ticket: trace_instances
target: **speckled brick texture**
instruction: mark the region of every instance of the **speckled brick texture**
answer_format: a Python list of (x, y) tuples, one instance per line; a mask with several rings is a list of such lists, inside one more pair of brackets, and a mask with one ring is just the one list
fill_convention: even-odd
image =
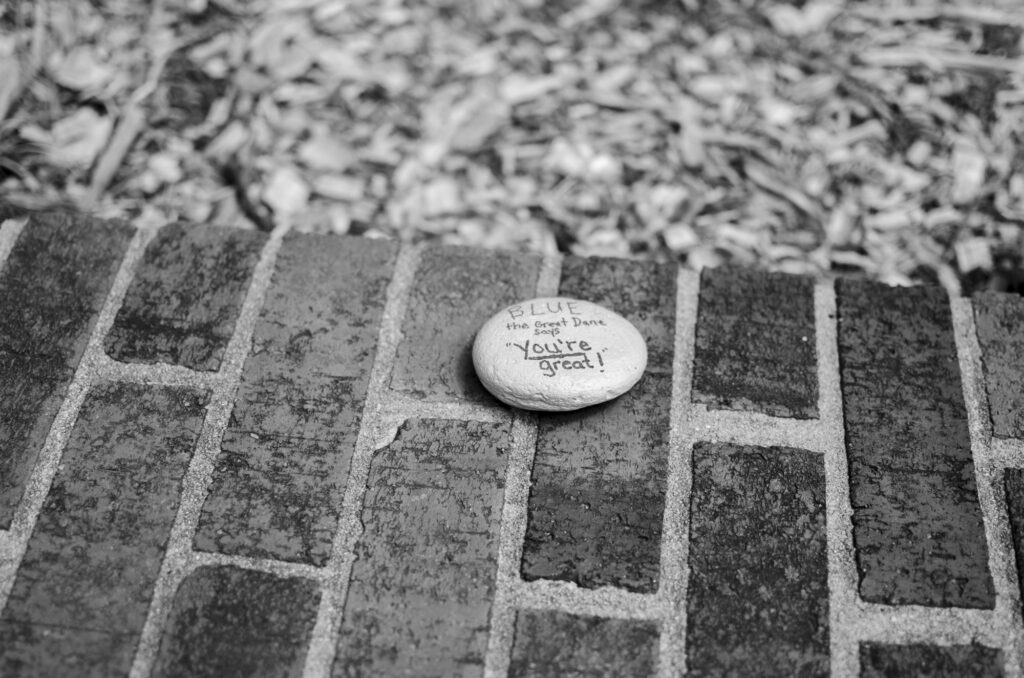
[(570, 258), (563, 265), (560, 294), (583, 298), (606, 306), (635, 322), (648, 342), (650, 358), (647, 372), (632, 390), (609, 403), (567, 413), (540, 414), (521, 571), (526, 580), (550, 579), (568, 581), (587, 589), (610, 585), (637, 592), (653, 592), (658, 588), (668, 445), (672, 352), (674, 332), (674, 267), (619, 260), (590, 261)]
[(285, 239), (253, 338), (252, 350), (244, 366), (235, 406), (223, 440), (194, 544), (201, 550), (324, 565), (329, 554), (358, 430), (368, 377), (375, 353), (387, 282), (390, 278), (396, 252), (394, 244), (370, 240), (295, 236)]
[(1024, 469), (1006, 469), (1004, 479), (1004, 487), (1015, 562), (1018, 575), (1018, 582), (1021, 600), (1024, 600)]
[(40, 514), (0, 621), (0, 675), (121, 675), (127, 673), (148, 608), (180, 496), (181, 481), (196, 445), (207, 396), (187, 388), (149, 387), (127, 384), (98, 385), (86, 400), (65, 451), (62, 464)]
[(568, 257), (562, 262), (559, 294), (582, 299), (605, 306), (624, 316), (637, 327), (646, 342), (648, 350), (647, 372), (651, 374), (672, 374), (675, 318), (675, 278), (678, 268), (673, 265), (618, 259), (592, 259), (577, 257)]
[(161, 362), (212, 372), (219, 368), (224, 351), (234, 329), (234, 325), (257, 258), (266, 236), (256, 231), (176, 224), (162, 228), (149, 245), (105, 342), (107, 353), (118, 361), (150, 363)]
[(523, 548), (522, 575), (526, 580), (549, 579), (566, 581), (589, 589), (609, 585), (639, 592), (655, 592), (659, 579), (662, 520), (666, 487), (668, 402), (670, 398), (670, 380), (657, 375), (646, 375), (635, 388), (614, 401), (575, 412), (539, 416), (536, 454), (528, 510), (528, 523)]
[(415, 420), (405, 423), (392, 444), (376, 453), (371, 463), (361, 517), (364, 531), (357, 547), (332, 676), (409, 676), (436, 677), (482, 675), (497, 562), (497, 541), (506, 468), (510, 444), (508, 427), (502, 424), (441, 420)]
[(229, 676), (267, 676), (302, 677), (305, 652), (314, 623), (320, 595), (316, 583), (305, 579), (287, 578), (231, 566), (204, 566), (189, 574), (178, 588), (163, 636), (152, 676), (156, 678), (223, 678)]
[(824, 467), (821, 456), (806, 450), (699, 443), (693, 449), (693, 490), (691, 496), (690, 573), (688, 599), (688, 667), (692, 676), (749, 675), (827, 676), (829, 672), (829, 646)]
[(897, 289), (878, 284), (842, 280), (838, 287), (838, 341), (855, 544), (860, 575), (860, 594), (865, 600), (878, 603), (991, 608), (994, 604), (994, 587), (988, 568), (988, 551), (979, 503), (965, 407), (948, 297), (937, 288)]
[[(1021, 431), (1021, 300), (1004, 294), (952, 299), (936, 288), (899, 289), (850, 280), (833, 282), (737, 269), (697, 272), (655, 262), (537, 256), (294, 232), (284, 224), (269, 234), (168, 224), (153, 231), (71, 215), (39, 215), (7, 220), (0, 208), (0, 677), (328, 676), (787, 676), (1024, 675), (1024, 438)], [(556, 294), (591, 300), (617, 311), (639, 327), (651, 359), (638, 385), (613, 401), (571, 413), (527, 413), (484, 395), (469, 366), (469, 349), (477, 327), (507, 303)]]
[(402, 338), (392, 370), (391, 388), (427, 401), (442, 401), (452, 399), (489, 403), (496, 402), (479, 382), (472, 365), (472, 342), (478, 328), (491, 316), (503, 307), (524, 299), (534, 297), (540, 261), (537, 256), (504, 252), (485, 252), (469, 249), (430, 247), (423, 252), (412, 286), (402, 329)]
[(903, 678), (909, 676), (927, 676), (931, 678), (1001, 678), (1005, 675), (1003, 669), (1003, 658), (999, 650), (976, 645), (960, 645), (948, 647), (939, 647), (920, 644), (912, 645), (888, 645), (871, 643), (860, 646), (861, 678)]
[(816, 368), (813, 285), (809, 278), (784, 274), (774, 274), (735, 268), (705, 270), (702, 274), (698, 323), (696, 330), (693, 382), (693, 399), (715, 408), (754, 411), (776, 416), (800, 418), (816, 418), (818, 393)]
[(987, 293), (976, 296), (973, 301), (974, 314), (984, 371), (985, 382), (994, 436), (1006, 438), (1024, 438), (1024, 375), (1019, 368), (1024, 362), (1024, 298), (1006, 294)]
[(0, 410), (0, 528), (8, 528), (42, 445), (87, 342), (89, 332), (101, 308), (130, 239), (131, 231), (127, 225), (61, 214), (36, 214), (29, 218), (0, 273)]
[(644, 620), (625, 620), (575, 615), (553, 611), (520, 610), (516, 612), (514, 642), (508, 676), (512, 678), (562, 678), (566, 676), (581, 676), (610, 678), (654, 676), (657, 664), (659, 629), (656, 623)]

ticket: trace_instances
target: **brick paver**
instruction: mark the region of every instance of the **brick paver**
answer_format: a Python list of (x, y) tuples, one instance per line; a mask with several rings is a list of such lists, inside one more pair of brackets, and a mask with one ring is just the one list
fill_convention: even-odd
[(865, 600), (882, 603), (991, 608), (994, 604), (994, 589), (988, 569), (988, 554), (977, 489), (948, 297), (938, 288), (893, 289), (883, 285), (843, 280), (838, 287), (838, 338), (855, 541), (861, 579), (859, 592)]
[(437, 420), (414, 420), (406, 423), (393, 444), (375, 454), (370, 470), (361, 519), (365, 530), (357, 547), (333, 676), (417, 675), (424, 676), (479, 675), (483, 667), (497, 559), (497, 544), (505, 468), (510, 444), (507, 424)]
[(178, 223), (163, 228), (149, 245), (105, 342), (108, 355), (119, 361), (148, 363), (163, 362), (199, 370), (213, 371), (219, 368), (224, 351), (232, 334), (245, 291), (265, 236), (258, 232), (235, 229), (188, 226)]
[(385, 292), (396, 250), (386, 242), (315, 237), (292, 237), (285, 240), (253, 339), (253, 349), (243, 369), (239, 390), (195, 539), (197, 549), (324, 565), (329, 554), (350, 460), (357, 436), (368, 376), (373, 361)]
[(611, 619), (593, 616), (579, 616), (556, 611), (519, 610), (516, 615), (515, 636), (509, 673), (510, 678), (561, 678), (567, 676), (581, 676), (615, 678), (626, 676), (655, 676), (659, 631), (657, 623), (651, 621)]
[[(775, 675), (1023, 675), (1024, 445), (1021, 428), (1020, 299), (1002, 294), (952, 300), (935, 288), (906, 289), (732, 270), (694, 274), (663, 264), (414, 246), (347, 237), (163, 227), (154, 234), (90, 219), (31, 215), (26, 225), (0, 229), (0, 395), (0, 676), (336, 675), (582, 676)], [(651, 364), (637, 387), (611, 403), (568, 414), (523, 414), (488, 397), (467, 368), (473, 331), (502, 304), (554, 292), (597, 301), (632, 319), (648, 342)]]
[(963, 645), (948, 647), (940, 647), (917, 644), (911, 645), (863, 644), (860, 648), (860, 654), (863, 678), (898, 678), (906, 676), (927, 676), (931, 678), (999, 678), (1003, 676), (1003, 659), (999, 650), (976, 645)]
[(62, 464), (40, 514), (0, 622), (0, 675), (118, 675), (127, 673), (145, 617), (179, 499), (180, 485), (200, 430), (207, 396), (187, 388), (150, 387), (128, 384), (109, 384), (96, 387), (84, 404), (63, 456)]
[(805, 277), (728, 268), (703, 271), (701, 278), (699, 317), (696, 331), (693, 385), (694, 400), (718, 408), (755, 411), (776, 416), (803, 418), (816, 418), (818, 394), (815, 349), (813, 282)]
[(1004, 485), (1012, 543), (1018, 577), (1020, 599), (1024, 601), (1024, 468), (1017, 468), (1005, 470)]
[(315, 581), (285, 577), (229, 566), (206, 566), (198, 569), (185, 578), (177, 591), (152, 675), (161, 678), (224, 678), (228, 676), (302, 676), (306, 648), (314, 624), (319, 595)]
[(1020, 331), (1024, 323), (1024, 298), (1012, 295), (989, 293), (974, 297), (974, 306), (977, 335), (981, 349), (993, 434), (999, 437), (1024, 438), (1024, 377), (1019, 368), (1024, 362), (1024, 332)]
[(65, 391), (84, 350), (91, 326), (95, 322), (132, 233), (126, 225), (61, 215), (35, 215), (23, 229), (0, 275), (0, 413), (0, 507), (0, 529), (9, 527), (13, 514)]
[(576, 412), (540, 415), (522, 565), (523, 578), (568, 580), (588, 589), (610, 584), (638, 592), (653, 592), (658, 586), (668, 450), (668, 429), (671, 394), (671, 363), (674, 328), (674, 267), (632, 262), (571, 259), (564, 263), (560, 293), (602, 303), (636, 323), (648, 342), (650, 356), (648, 372), (630, 392), (612, 402)]
[(693, 450), (693, 488), (691, 499), (690, 570), (687, 643), (690, 673), (699, 676), (738, 675), (779, 675), (822, 676), (828, 673), (828, 609), (824, 469), (821, 456), (804, 450), (698, 443)]
[(432, 247), (424, 251), (410, 291), (408, 306), (402, 325), (403, 340), (399, 346), (392, 372), (391, 387), (397, 391), (411, 394), (425, 401), (456, 399), (490, 403), (496, 402), (483, 388), (472, 367), (472, 345), (476, 330), (502, 307), (534, 296), (540, 261), (537, 256), (502, 252), (483, 252), (469, 249)]

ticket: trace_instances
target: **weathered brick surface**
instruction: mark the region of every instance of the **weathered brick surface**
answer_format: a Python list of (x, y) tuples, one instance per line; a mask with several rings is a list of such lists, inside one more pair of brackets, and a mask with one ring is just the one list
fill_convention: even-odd
[(566, 580), (588, 589), (612, 584), (636, 592), (654, 592), (658, 587), (662, 523), (667, 465), (668, 408), (671, 391), (670, 379), (659, 375), (646, 375), (635, 388), (613, 401), (574, 412), (540, 416), (536, 457), (528, 507), (528, 524), (524, 542), (521, 572), (525, 580), (548, 579)]
[(1021, 600), (1024, 600), (1024, 469), (1005, 469), (1004, 474), (1004, 487), (1016, 565)]
[(0, 272), (0, 410), (0, 529), (8, 527), (67, 386), (85, 348), (89, 334), (129, 242), (132, 229), (121, 224), (62, 214), (32, 215)]
[(768, 273), (729, 267), (721, 269), (707, 269), (702, 272), (693, 369), (693, 400), (720, 409), (756, 411), (771, 415), (804, 419), (817, 417), (817, 379), (813, 284), (811, 278), (777, 273)]
[[(865, 645), (829, 658), (829, 638), (846, 649), (865, 640), (862, 623), (829, 629), (824, 461), (821, 452), (701, 442), (694, 447), (692, 468), (673, 480), (668, 467), (677, 267), (616, 260), (566, 258), (560, 292), (609, 306), (636, 323), (651, 349), (649, 369), (635, 388), (614, 401), (573, 413), (537, 415), (537, 442), (527, 506), (509, 505), (512, 525), (500, 526), (512, 425), (459, 420), (460, 407), (445, 405), (452, 419), (409, 419), (393, 443), (372, 455), (364, 500), (345, 521), (342, 542), (355, 553), (332, 552), (375, 355), (388, 283), (406, 300), (398, 356), (371, 425), (437, 410), (416, 402), (491, 403), (468, 370), (471, 335), (500, 305), (535, 296), (537, 258), (440, 247), (424, 250), (420, 268), (394, 277), (395, 244), (327, 236), (293, 235), (283, 241), (224, 432), (211, 432), (220, 445), (192, 546), (220, 553), (332, 567), (318, 575), (273, 575), (239, 566), (206, 565), (188, 574), (175, 592), (156, 583), (209, 396), (193, 387), (96, 383), (96, 373), (81, 373), (90, 390), (75, 422), (33, 533), (0, 530), (0, 591), (11, 596), (0, 614), (0, 676), (116, 676), (128, 673), (151, 603), (163, 620), (139, 656), (144, 674), (160, 676), (300, 675), (306, 661), (337, 676), (480, 676), (487, 661), (508, 662), (511, 676), (649, 675), (685, 664), (691, 675), (817, 675), (863, 668), (863, 675), (997, 675), (1017, 672), (1018, 616), (904, 612), (916, 646)], [(948, 299), (939, 291), (843, 282), (838, 286), (839, 358), (859, 591), (869, 602), (991, 608), (994, 601)], [(34, 216), (0, 273), (0, 516), (16, 506), (132, 230), (57, 216)], [(702, 282), (695, 337), (694, 400), (794, 419), (817, 416), (813, 289), (808, 279), (731, 271), (708, 271)], [(265, 236), (169, 226), (144, 255), (106, 347), (124, 362), (167, 361), (209, 371), (219, 365)], [(994, 435), (1021, 437), (1017, 299), (984, 295), (973, 304)], [(519, 572), (525, 580), (554, 579), (595, 590), (516, 584), (496, 592), (499, 533), (512, 538), (525, 531)], [(1024, 572), (1024, 469), (1000, 469), (1017, 571)], [(661, 544), (669, 481), (685, 483), (686, 519), (682, 543)], [(802, 422), (741, 417), (744, 439), (807, 434)], [(719, 440), (732, 434), (717, 417), (695, 426), (684, 417), (675, 423), (685, 440)], [(321, 607), (321, 578), (336, 587), (337, 565), (350, 574), (344, 599)], [(118, 371), (127, 381), (164, 377), (129, 364)], [(857, 612), (842, 591), (832, 591), (841, 620)], [(974, 637), (1010, 639), (1000, 648), (962, 645)], [(689, 555), (683, 568), (660, 565), (682, 548)]]
[(491, 403), (495, 402), (479, 382), (472, 365), (472, 345), (476, 332), (485, 321), (504, 306), (535, 296), (536, 283), (540, 265), (540, 257), (506, 252), (485, 252), (470, 249), (446, 247), (425, 249), (411, 289), (406, 314), (402, 324), (402, 340), (398, 348), (391, 378), (391, 388), (430, 401), (457, 399)]
[(644, 338), (648, 349), (647, 373), (671, 375), (672, 371), (675, 321), (675, 307), (677, 266), (620, 259), (568, 257), (563, 260), (559, 294), (582, 299), (605, 306), (621, 314), (637, 327)]
[(188, 389), (115, 384), (97, 386), (85, 401), (24, 556), (0, 625), (0, 675), (126, 675), (146, 614), (178, 505), (181, 484), (203, 421), (207, 396)]
[(623, 620), (586, 616), (578, 616), (556, 611), (518, 610), (516, 616), (514, 641), (508, 676), (512, 678), (561, 678), (569, 676), (605, 677), (609, 678), (653, 676), (657, 665), (659, 630), (657, 622), (637, 620)]
[(447, 677), (482, 675), (497, 564), (497, 543), (509, 442), (508, 425), (448, 420), (411, 420), (402, 427), (394, 443), (376, 453), (371, 463), (361, 519), (365, 529), (356, 551), (333, 675), (346, 677), (406, 675)]
[(960, 376), (948, 299), (940, 288), (892, 288), (879, 284), (842, 280), (838, 286), (838, 341), (855, 544), (862, 597), (869, 602), (990, 608), (994, 605), (994, 588), (988, 569), (988, 554), (977, 491)]
[(216, 466), (195, 539), (196, 549), (324, 565), (328, 558), (359, 425), (369, 373), (373, 363), (386, 290), (397, 250), (395, 244), (365, 239), (322, 236), (288, 236), (283, 243), (263, 309), (254, 329), (253, 349), (244, 366), (236, 402)]
[(977, 645), (945, 646), (862, 644), (860, 648), (861, 678), (902, 678), (910, 676), (927, 676), (931, 678), (998, 678), (1004, 675), (1002, 654), (1000, 650)]
[(163, 228), (148, 246), (105, 342), (107, 353), (117, 361), (149, 363), (160, 362), (182, 365), (193, 369), (213, 371), (219, 368), (224, 351), (231, 336), (248, 283), (266, 235), (257, 231), (205, 227), (191, 227), (178, 223)]
[(638, 592), (652, 592), (658, 588), (662, 522), (667, 467), (672, 353), (674, 331), (675, 267), (618, 260), (589, 260), (570, 258), (564, 262), (560, 293), (606, 305), (635, 323), (647, 340), (650, 358), (648, 372), (632, 390), (613, 401), (574, 412), (540, 415), (521, 571), (523, 578), (568, 580), (588, 589), (610, 584)]
[(308, 580), (282, 578), (269, 574), (227, 566), (217, 567), (201, 567), (185, 578), (175, 595), (172, 611), (165, 627), (152, 675), (156, 678), (214, 678), (270, 676), (301, 676), (309, 640), (315, 622), (320, 595), (316, 583)]
[(820, 455), (799, 449), (747, 447), (727, 444), (698, 443), (693, 449), (693, 484), (690, 507), (690, 576), (687, 606), (687, 645), (690, 676), (737, 675), (828, 675), (829, 666), (829, 595), (827, 579), (824, 466)]
[(973, 303), (977, 335), (981, 349), (984, 376), (994, 436), (1024, 438), (1024, 371), (1020, 370), (1024, 362), (1024, 299), (1018, 295), (987, 293), (974, 297)]

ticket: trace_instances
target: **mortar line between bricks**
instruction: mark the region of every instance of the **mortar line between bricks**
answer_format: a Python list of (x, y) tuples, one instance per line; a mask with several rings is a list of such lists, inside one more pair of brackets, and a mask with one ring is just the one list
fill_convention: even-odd
[(148, 243), (155, 234), (157, 229), (136, 229), (123, 258), (103, 305), (92, 329), (85, 349), (26, 484), (23, 496), (15, 513), (0, 556), (0, 613), (5, 607), (31, 535), (55, 476), (66, 444), (86, 396), (94, 381), (94, 364), (103, 351), (103, 339), (112, 323), (134, 274), (134, 270)]
[(804, 420), (775, 417), (754, 412), (710, 409), (704, 404), (690, 404), (687, 413), (694, 440), (742, 445), (793, 447), (813, 452), (824, 452), (828, 445), (829, 432), (822, 419)]
[(915, 605), (885, 605), (861, 602), (857, 607), (856, 614), (847, 620), (845, 627), (858, 643), (867, 642), (886, 644), (907, 644), (922, 643), (948, 646), (970, 644), (976, 642), (991, 647), (1001, 647), (1005, 632), (994, 629), (1000, 618), (993, 610), (931, 607)]
[(657, 676), (665, 678), (684, 674), (686, 667), (686, 636), (687, 610), (686, 601), (689, 571), (689, 518), (692, 483), (692, 451), (696, 430), (693, 424), (692, 384), (696, 326), (700, 284), (699, 272), (679, 268), (676, 278), (675, 316), (668, 461), (665, 506), (663, 521), (659, 598), (665, 611), (660, 628)]
[(401, 246), (395, 262), (394, 273), (388, 285), (375, 356), (370, 372), (360, 425), (346, 483), (344, 496), (330, 556), (326, 564), (321, 597), (307, 652), (303, 673), (307, 678), (329, 676), (334, 659), (354, 557), (354, 548), (363, 530), (360, 514), (369, 474), (369, 468), (374, 452), (390, 442), (401, 422), (384, 410), (389, 398), (388, 382), (401, 336), (401, 326), (414, 276), (424, 246)]
[(815, 285), (814, 296), (816, 347), (819, 397), (818, 406), (820, 421), (826, 438), (823, 442), (826, 502), (827, 568), (829, 599), (829, 647), (831, 675), (840, 678), (853, 678), (860, 675), (858, 639), (853, 626), (857, 618), (858, 582), (852, 532), (852, 518), (839, 368), (836, 296), (832, 282)]
[[(520, 606), (520, 595), (523, 584), (520, 575), (523, 542), (526, 535), (529, 491), (536, 446), (537, 428), (537, 415), (520, 410), (513, 410), (509, 459), (506, 468), (504, 494), (499, 529), (497, 563), (487, 645), (484, 658), (484, 678), (506, 677), (509, 668), (514, 635), (516, 608)], [(542, 258), (533, 293), (539, 297), (556, 296), (561, 276), (561, 257), (548, 257)]]
[(575, 615), (587, 615), (618, 619), (659, 621), (666, 615), (666, 606), (660, 594), (644, 594), (631, 592), (610, 586), (593, 589), (581, 588), (570, 582), (551, 580), (540, 580), (528, 582), (520, 580), (515, 582), (510, 597), (516, 608), (560, 611)]
[(11, 252), (16, 242), (27, 222), (27, 217), (21, 217), (19, 218), (11, 218), (0, 222), (0, 271), (2, 271)]
[(207, 413), (190, 464), (181, 484), (180, 501), (145, 621), (129, 675), (133, 678), (141, 678), (151, 673), (156, 657), (162, 629), (169, 614), (174, 595), (183, 579), (192, 569), (192, 542), (211, 478), (215, 460), (220, 451), (220, 442), (229, 420), (244, 364), (250, 350), (253, 332), (274, 268), (275, 261), (289, 224), (285, 223), (275, 228), (263, 248), (238, 315), (233, 334), (226, 347), (218, 378), (212, 382), (193, 372), (193, 387), (211, 389)]
[(494, 405), (485, 405), (464, 401), (430, 402), (419, 403), (407, 398), (396, 397), (396, 393), (386, 390), (381, 404), (383, 416), (390, 418), (404, 416), (404, 418), (428, 418), (470, 420), (488, 422), (503, 422), (509, 420), (508, 408)]
[(1022, 620), (1015, 558), (1003, 485), (1003, 469), (991, 455), (992, 430), (987, 396), (984, 386), (980, 346), (977, 339), (971, 303), (968, 299), (953, 298), (950, 302), (976, 475), (978, 496), (983, 518), (989, 552), (989, 566), (996, 595), (993, 625), (995, 633), (1002, 629), (1004, 636), (1000, 644), (1004, 652), (1005, 662), (1004, 670), (1008, 677), (1019, 678), (1024, 674), (1024, 624)]
[(987, 452), (989, 462), (997, 466), (1013, 468), (1024, 468), (1024, 440), (992, 438), (990, 442), (989, 448)]
[(199, 372), (186, 367), (161, 363), (154, 364), (124, 363), (114, 360), (105, 354), (98, 356), (94, 367), (96, 378), (100, 380), (148, 385), (171, 386), (189, 386), (206, 389), (216, 389), (226, 380), (223, 372)]
[(547, 256), (542, 259), (536, 283), (536, 295), (539, 297), (550, 297), (557, 296), (560, 283), (562, 262), (562, 256)]
[(186, 567), (185, 575), (203, 566), (231, 566), (243, 569), (263, 572), (284, 578), (291, 578), (295, 577), (309, 579), (316, 581), (323, 581), (327, 575), (325, 568), (303, 563), (297, 563), (272, 559), (258, 558), (209, 552), (193, 551), (189, 562)]

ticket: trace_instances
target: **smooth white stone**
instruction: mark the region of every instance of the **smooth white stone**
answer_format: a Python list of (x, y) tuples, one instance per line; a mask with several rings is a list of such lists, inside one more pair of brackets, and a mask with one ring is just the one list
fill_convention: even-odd
[(477, 375), (485, 387), (498, 399), (508, 404), (525, 409), (547, 411), (570, 411), (610, 400), (624, 393), (634, 386), (643, 374), (647, 361), (647, 347), (641, 334), (631, 323), (619, 314), (587, 301), (563, 297), (552, 297), (523, 301), (501, 310), (481, 327), (473, 344), (473, 360)]

